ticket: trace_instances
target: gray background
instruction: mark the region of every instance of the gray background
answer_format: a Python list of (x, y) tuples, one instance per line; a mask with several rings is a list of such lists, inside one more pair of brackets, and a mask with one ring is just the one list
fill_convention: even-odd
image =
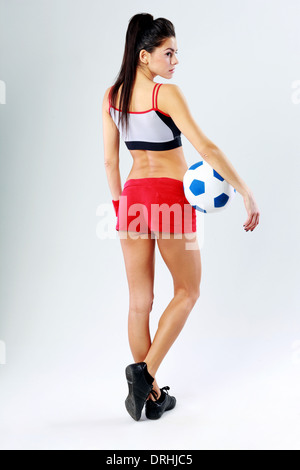
[[(27, 449), (299, 449), (300, 424), (299, 237), (299, 126), (300, 122), (299, 27), (300, 2), (295, 0), (159, 1), (42, 0), (0, 0), (0, 78), (6, 85), (6, 103), (0, 105), (1, 194), (0, 337), (6, 347), (5, 363), (0, 366), (0, 446), (4, 449), (22, 448)], [(253, 192), (261, 212), (260, 223), (253, 233), (242, 230), (247, 214), (239, 193), (226, 211), (197, 219), (199, 234), (205, 234), (201, 244), (202, 273), (201, 294), (181, 334), (156, 374), (160, 386), (169, 385), (178, 402), (177, 409), (155, 422), (133, 422), (123, 406), (127, 391), (124, 368), (132, 359), (127, 340), (128, 291), (122, 251), (114, 230), (110, 239), (100, 239), (97, 233), (99, 207), (112, 201), (104, 169), (101, 106), (105, 89), (113, 83), (121, 65), (126, 29), (131, 16), (142, 11), (170, 19), (175, 24), (179, 63), (171, 82), (179, 84), (201, 129), (221, 148)], [(155, 292), (151, 328), (154, 333), (160, 315), (172, 298), (172, 279), (157, 250)], [(122, 185), (131, 167), (131, 155), (122, 141), (120, 151)], [(183, 135), (183, 147), (188, 165), (201, 158)], [(154, 81), (167, 82), (161, 76)]]

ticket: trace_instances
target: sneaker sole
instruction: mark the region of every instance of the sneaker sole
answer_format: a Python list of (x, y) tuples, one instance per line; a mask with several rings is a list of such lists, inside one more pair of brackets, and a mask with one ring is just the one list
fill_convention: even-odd
[(141, 408), (136, 406), (136, 403), (134, 399), (135, 379), (135, 373), (131, 365), (130, 365), (126, 367), (125, 372), (128, 385), (129, 391), (128, 395), (125, 401), (125, 406), (129, 414), (135, 421), (139, 421), (140, 417), (141, 417), (142, 411), (144, 404), (143, 404)]

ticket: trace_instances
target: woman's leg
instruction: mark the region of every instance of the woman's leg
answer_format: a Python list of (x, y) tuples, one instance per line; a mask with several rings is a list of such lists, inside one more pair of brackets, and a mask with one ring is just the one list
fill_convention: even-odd
[[(127, 234), (127, 238), (120, 238), (124, 259), (129, 291), (128, 337), (132, 354), (135, 362), (143, 362), (151, 345), (151, 341), (149, 325), (149, 315), (152, 308), (154, 297), (155, 250), (155, 239), (151, 239), (150, 235), (146, 238), (137, 237), (133, 238)], [(160, 390), (155, 380), (152, 387), (160, 395)]]
[[(200, 294), (201, 268), (201, 263), (200, 250), (198, 244), (196, 232), (195, 237), (187, 239), (183, 233), (182, 238), (177, 239), (171, 234), (169, 239), (158, 237), (157, 242), (161, 255), (172, 275), (174, 287), (174, 296), (160, 318), (157, 331), (152, 343), (144, 360), (147, 364), (148, 371), (154, 377), (160, 364), (182, 329), (186, 321)], [(198, 249), (186, 250), (187, 241), (198, 247)]]

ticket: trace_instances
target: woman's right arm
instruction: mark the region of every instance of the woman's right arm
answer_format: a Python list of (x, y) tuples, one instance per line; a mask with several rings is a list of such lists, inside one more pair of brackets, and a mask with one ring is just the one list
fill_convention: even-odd
[(108, 99), (109, 87), (104, 94), (102, 106), (103, 144), (104, 142), (104, 163), (108, 182), (112, 197), (112, 200), (116, 214), (118, 209), (119, 197), (122, 192), (122, 188), (119, 164), (119, 147), (120, 139), (119, 132), (112, 118), (109, 113), (109, 101)]
[(254, 229), (259, 222), (260, 213), (253, 194), (251, 190), (239, 175), (229, 160), (225, 155), (203, 132), (199, 127), (193, 118), (190, 111), (186, 100), (182, 92), (178, 86), (174, 84), (164, 84), (160, 93), (161, 101), (163, 107), (173, 120), (182, 133), (190, 142), (199, 153), (204, 160), (213, 168), (230, 184), (243, 196), (244, 204), (248, 214), (248, 217), (244, 225), (246, 231)]

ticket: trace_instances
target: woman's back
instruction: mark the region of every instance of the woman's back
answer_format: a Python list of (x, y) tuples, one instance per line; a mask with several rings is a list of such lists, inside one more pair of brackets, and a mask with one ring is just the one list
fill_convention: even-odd
[[(148, 80), (133, 85), (131, 101), (129, 107), (129, 128), (127, 134), (123, 133), (121, 126), (119, 129), (122, 137), (133, 158), (133, 165), (127, 179), (153, 177), (171, 177), (182, 181), (184, 174), (188, 168), (184, 155), (181, 140), (181, 133), (168, 113), (167, 104), (164, 98), (164, 87), (168, 87), (168, 84), (161, 84)], [(121, 111), (119, 105), (122, 85), (121, 84), (116, 99), (116, 106), (110, 106), (110, 113), (118, 128), (118, 116)]]

